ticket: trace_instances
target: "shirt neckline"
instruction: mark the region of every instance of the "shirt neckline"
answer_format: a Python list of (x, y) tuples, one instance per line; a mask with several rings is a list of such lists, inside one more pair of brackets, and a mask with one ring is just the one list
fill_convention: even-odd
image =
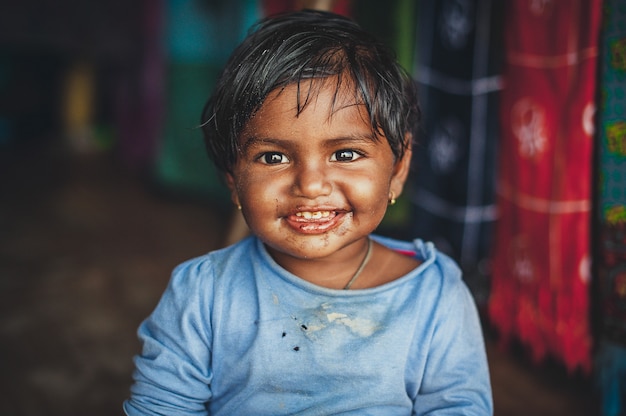
[(284, 281), (305, 291), (320, 295), (336, 297), (368, 296), (387, 291), (418, 277), (428, 267), (435, 261), (436, 253), (435, 249), (432, 243), (417, 239), (412, 242), (407, 242), (395, 240), (385, 237), (371, 235), (371, 238), (375, 241), (401, 253), (414, 252), (415, 258), (421, 261), (420, 265), (403, 276), (392, 281), (375, 287), (363, 289), (352, 289), (348, 290), (328, 288), (311, 283), (286, 270), (275, 261), (269, 253), (263, 242), (257, 237), (255, 237), (255, 247), (261, 257), (265, 260), (265, 264)]

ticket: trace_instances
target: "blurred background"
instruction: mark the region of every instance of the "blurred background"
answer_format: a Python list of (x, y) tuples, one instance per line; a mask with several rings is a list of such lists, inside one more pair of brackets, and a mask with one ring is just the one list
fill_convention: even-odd
[(62, 0), (0, 1), (0, 415), (118, 415), (131, 383), (132, 357), (141, 350), (134, 331), (155, 306), (175, 264), (230, 243), (247, 234), (241, 218), (234, 213), (223, 182), (206, 157), (198, 125), (201, 109), (226, 58), (260, 16), (306, 7), (330, 10), (352, 17), (396, 50), (399, 60), (419, 85), (422, 121), (417, 130), (414, 164), (407, 188), (377, 232), (398, 238), (431, 240), (459, 262), (481, 313), (490, 363), (496, 415), (625, 415), (626, 403), (626, 4), (619, 0), (434, 0), (327, 0), (118, 0), (98, 1)]

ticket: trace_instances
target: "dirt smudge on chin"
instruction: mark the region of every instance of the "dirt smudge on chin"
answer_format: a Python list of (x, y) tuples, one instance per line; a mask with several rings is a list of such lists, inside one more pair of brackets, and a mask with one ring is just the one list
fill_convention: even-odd
[(348, 221), (344, 221), (341, 225), (334, 233), (338, 236), (343, 236), (349, 232), (352, 225), (353, 213), (349, 212), (351, 213), (346, 214), (347, 220), (350, 220)]

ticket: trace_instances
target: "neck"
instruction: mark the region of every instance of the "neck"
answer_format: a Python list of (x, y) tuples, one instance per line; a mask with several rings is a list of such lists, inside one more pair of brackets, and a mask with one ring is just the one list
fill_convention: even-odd
[(307, 258), (295, 257), (285, 253), (276, 250), (266, 245), (267, 251), (278, 264), (291, 273), (313, 284), (323, 287), (333, 289), (345, 289), (349, 281), (354, 281), (358, 280), (370, 257), (373, 245), (367, 237), (344, 248), (330, 256), (318, 258)]

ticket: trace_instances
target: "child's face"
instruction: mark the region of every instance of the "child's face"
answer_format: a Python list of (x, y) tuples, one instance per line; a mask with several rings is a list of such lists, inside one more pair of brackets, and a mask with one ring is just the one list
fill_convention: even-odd
[[(281, 92), (272, 92), (259, 110), (245, 127), (239, 139), (242, 152), (228, 180), (234, 202), (241, 205), (244, 216), (250, 229), (266, 244), (277, 259), (285, 255), (293, 259), (320, 259), (342, 251), (367, 237), (380, 223), (384, 215), (390, 198), (399, 196), (409, 169), (410, 151), (397, 163), (385, 137), (375, 138), (364, 105), (356, 105), (354, 97), (340, 90), (338, 97), (334, 98), (335, 86), (331, 80), (323, 85), (300, 115), (296, 117), (297, 86), (291, 84)], [(304, 100), (308, 89), (303, 82), (300, 93)]]

